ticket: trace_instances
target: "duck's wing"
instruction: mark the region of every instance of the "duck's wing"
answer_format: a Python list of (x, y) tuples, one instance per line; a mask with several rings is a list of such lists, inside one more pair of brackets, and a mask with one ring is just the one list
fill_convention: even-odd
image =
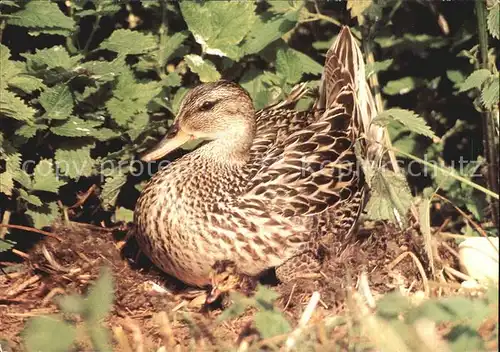
[(245, 192), (240, 197), (238, 201), (240, 207), (248, 206), (254, 208), (260, 207), (287, 217), (318, 214), (332, 207), (339, 207), (353, 197), (359, 186), (359, 173), (354, 152), (354, 144), (360, 130), (360, 121), (354, 70), (354, 61), (362, 63), (361, 53), (355, 43), (349, 30), (345, 27), (328, 53), (320, 92), (321, 96), (315, 111), (301, 113), (290, 110), (280, 109), (269, 110), (268, 114), (276, 121), (297, 121), (301, 128), (295, 129), (270, 145), (262, 146), (262, 153), (266, 153), (261, 159), (259, 165), (255, 165)]

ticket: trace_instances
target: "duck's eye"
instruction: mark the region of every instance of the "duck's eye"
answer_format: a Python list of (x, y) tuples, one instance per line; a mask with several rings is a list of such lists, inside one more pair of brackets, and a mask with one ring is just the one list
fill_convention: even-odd
[(203, 111), (207, 111), (213, 108), (216, 103), (215, 101), (206, 101), (200, 106), (200, 110)]

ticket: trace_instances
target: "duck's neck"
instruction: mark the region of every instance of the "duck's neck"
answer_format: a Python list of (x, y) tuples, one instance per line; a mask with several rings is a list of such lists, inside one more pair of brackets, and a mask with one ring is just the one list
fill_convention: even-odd
[(197, 154), (204, 158), (219, 162), (233, 164), (243, 164), (247, 162), (249, 157), (249, 152), (252, 145), (255, 134), (255, 124), (250, 123), (239, 128), (234, 128), (219, 136), (198, 149)]

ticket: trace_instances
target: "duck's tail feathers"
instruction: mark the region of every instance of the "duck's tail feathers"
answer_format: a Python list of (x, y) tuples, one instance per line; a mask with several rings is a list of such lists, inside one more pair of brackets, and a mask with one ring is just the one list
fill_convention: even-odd
[(321, 109), (328, 109), (334, 106), (340, 100), (344, 105), (346, 99), (342, 99), (343, 92), (347, 90), (353, 92), (352, 123), (358, 137), (364, 137), (365, 141), (363, 144), (365, 145), (364, 155), (368, 160), (375, 161), (375, 159), (379, 159), (382, 153), (382, 144), (384, 136), (384, 129), (379, 126), (373, 125), (372, 121), (378, 114), (376, 105), (365, 75), (365, 65), (361, 51), (354, 37), (348, 27), (344, 26), (326, 55), (325, 65), (319, 88), (319, 97), (316, 103), (316, 108)]

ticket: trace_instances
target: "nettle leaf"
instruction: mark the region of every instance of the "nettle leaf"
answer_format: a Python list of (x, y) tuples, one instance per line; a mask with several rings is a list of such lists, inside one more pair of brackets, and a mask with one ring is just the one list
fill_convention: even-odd
[(51, 132), (55, 134), (60, 136), (71, 137), (88, 137), (95, 138), (100, 141), (103, 141), (118, 137), (121, 135), (119, 133), (107, 128), (95, 128), (101, 125), (103, 121), (96, 121), (84, 120), (74, 116), (72, 116), (62, 124), (58, 126), (54, 126), (50, 128)]
[[(365, 209), (369, 219), (376, 220), (389, 220), (397, 224), (401, 223), (405, 224), (407, 215), (413, 200), (410, 190), (403, 175), (394, 172), (386, 169), (379, 169), (372, 171), (373, 177), (369, 180), (371, 196)], [(362, 167), (366, 167), (365, 163)]]
[(221, 2), (217, 1), (197, 2), (186, 1), (180, 3), (180, 7), (183, 17), (187, 24), (195, 39), (202, 47), (204, 53), (221, 56), (226, 56), (237, 60), (241, 55), (241, 49), (237, 46), (249, 32), (256, 19), (255, 11), (256, 5), (253, 1), (241, 1)]
[(47, 32), (54, 34), (67, 34), (75, 29), (75, 23), (73, 19), (63, 14), (56, 3), (47, 1), (29, 1), (23, 10), (14, 13), (14, 17), (9, 18), (7, 22), (8, 24), (37, 29), (40, 29), (41, 32), (46, 33), (43, 29), (55, 29), (59, 31), (55, 32)]
[(0, 238), (0, 253), (7, 251), (11, 249), (15, 246), (16, 242), (6, 239)]
[(500, 4), (497, 0), (495, 4), (495, 5), (490, 8), (488, 14), (487, 21), (488, 29), (490, 33), (491, 36), (497, 39), (500, 39)]
[(44, 124), (39, 122), (34, 123), (36, 124), (30, 125), (26, 124), (22, 126), (15, 131), (15, 135), (18, 136), (28, 139), (34, 137), (38, 131), (43, 130), (45, 130), (49, 127)]
[(1, 66), (0, 75), (0, 88), (5, 88), (8, 82), (22, 72), (22, 63), (17, 62), (9, 59), (10, 55), (10, 51), (9, 48), (2, 44), (0, 44), (0, 68)]
[(77, 179), (82, 176), (86, 177), (92, 174), (95, 161), (90, 154), (90, 150), (96, 146), (92, 143), (73, 143), (73, 145), (60, 148), (56, 150), (55, 156), (55, 160), (58, 170), (64, 175), (73, 179)]
[(347, 9), (351, 11), (350, 12), (352, 18), (356, 18), (362, 15), (365, 10), (372, 4), (372, 0), (347, 0)]
[(38, 49), (34, 54), (26, 53), (20, 54), (27, 59), (26, 66), (29, 70), (34, 72), (45, 69), (64, 68), (62, 69), (68, 70), (72, 69), (78, 62), (82, 57), (82, 55), (70, 56), (66, 49), (62, 46), (54, 46), (49, 48), (43, 49)]
[(105, 182), (102, 188), (102, 193), (101, 191), (100, 197), (102, 201), (102, 205), (105, 210), (109, 210), (115, 206), (118, 196), (122, 186), (126, 183), (127, 179), (127, 173), (123, 170), (113, 170), (113, 172), (106, 176)]
[(127, 29), (118, 29), (113, 32), (110, 37), (103, 42), (98, 49), (107, 49), (116, 52), (121, 56), (132, 54), (132, 55), (143, 54), (157, 49), (158, 45), (154, 36), (149, 34), (144, 34), (140, 32)]
[(291, 50), (285, 50), (280, 48), (277, 52), (276, 61), (276, 69), (277, 75), (287, 82), (293, 84), (297, 82), (301, 79), (302, 75), (302, 68), (301, 61), (297, 54)]
[(30, 175), (28, 175), (26, 171), (22, 169), (21, 169), (14, 175), (13, 179), (17, 182), (23, 187), (29, 190), (32, 188), (32, 181)]
[(113, 280), (110, 269), (105, 267), (100, 270), (99, 278), (89, 291), (85, 301), (86, 309), (86, 316), (91, 322), (96, 323), (107, 315), (112, 306), (114, 297), (113, 284)]
[(385, 94), (392, 95), (404, 95), (418, 87), (421, 83), (417, 78), (413, 77), (404, 77), (400, 79), (387, 82), (383, 89), (382, 89)]
[(299, 18), (299, 11), (292, 11), (282, 15), (278, 15), (264, 23), (259, 19), (255, 22), (242, 47), (245, 54), (251, 54), (259, 52), (265, 48), (266, 46), (282, 37), (285, 34), (294, 28)]
[(38, 196), (30, 194), (26, 191), (23, 189), (19, 189), (19, 198), (23, 199), (24, 200), (30, 204), (39, 207), (43, 205), (43, 204), (41, 200)]
[(181, 85), (181, 77), (178, 73), (174, 72), (172, 72), (167, 75), (165, 79), (162, 80), (162, 84), (166, 87), (177, 87)]
[(41, 93), (39, 99), (40, 103), (47, 113), (43, 116), (49, 119), (65, 120), (69, 118), (73, 110), (74, 104), (73, 97), (68, 85), (64, 84), (60, 84), (53, 87), (47, 89)]
[(307, 73), (315, 75), (319, 75), (321, 74), (323, 70), (323, 66), (314, 60), (310, 57), (301, 52), (291, 48), (288, 50), (290, 50), (297, 56), (300, 61), (301, 68), (304, 73)]
[(282, 312), (276, 311), (260, 311), (255, 314), (255, 325), (260, 334), (264, 339), (279, 335), (285, 334), (291, 332), (291, 326), (288, 320), (284, 316)]
[(455, 87), (459, 87), (464, 81), (466, 77), (465, 76), (460, 70), (447, 70), (446, 73), (448, 79), (453, 83)]
[(480, 69), (471, 73), (467, 78), (462, 84), (459, 91), (462, 92), (470, 90), (475, 88), (480, 89), (482, 84), (491, 76), (491, 72), (489, 70), (485, 69)]
[(9, 87), (21, 90), (25, 93), (30, 94), (38, 90), (44, 90), (46, 87), (42, 80), (36, 77), (31, 76), (27, 75), (19, 75), (12, 78), (8, 83)]
[(62, 317), (54, 316), (38, 316), (30, 319), (26, 325), (26, 327), (23, 332), (24, 343), (28, 351), (43, 351), (64, 352), (70, 350), (76, 338), (76, 328), (72, 325), (63, 321)]
[(20, 121), (24, 121), (29, 123), (33, 121), (36, 110), (31, 107), (26, 105), (24, 101), (13, 93), (4, 89), (0, 89), (0, 114)]
[(2, 160), (4, 160), (5, 164), (3, 172), (0, 173), (0, 192), (5, 194), (9, 196), (12, 195), (12, 190), (14, 186), (14, 177), (21, 169), (21, 154), (19, 153), (13, 148), (5, 142), (0, 146), (0, 156)]
[(491, 109), (499, 103), (499, 99), (500, 81), (498, 76), (486, 83), (481, 92), (481, 100), (486, 109)]
[(199, 75), (201, 82), (211, 82), (219, 80), (221, 77), (220, 73), (217, 70), (214, 64), (208, 60), (204, 60), (201, 56), (193, 54), (185, 55), (185, 60), (187, 64), (191, 71)]
[(33, 182), (32, 189), (38, 191), (44, 191), (48, 192), (57, 193), (60, 187), (66, 183), (60, 179), (58, 175), (56, 175), (54, 168), (54, 162), (50, 159), (43, 159), (35, 166), (33, 174)]
[(41, 207), (29, 206), (25, 213), (29, 218), (34, 227), (38, 229), (41, 229), (45, 227), (50, 226), (58, 219), (60, 218), (60, 212), (58, 206), (56, 202), (50, 202), (48, 203), (44, 203)]
[(372, 120), (372, 123), (383, 127), (391, 124), (395, 122), (399, 123), (407, 127), (411, 131), (423, 135), (427, 137), (432, 138), (436, 137), (434, 133), (426, 123), (424, 119), (412, 111), (398, 108), (393, 108), (384, 111)]
[(374, 74), (388, 70), (391, 65), (393, 64), (394, 60), (395, 59), (386, 59), (388, 60), (378, 61), (371, 63), (366, 64), (365, 71), (366, 79), (367, 79)]

